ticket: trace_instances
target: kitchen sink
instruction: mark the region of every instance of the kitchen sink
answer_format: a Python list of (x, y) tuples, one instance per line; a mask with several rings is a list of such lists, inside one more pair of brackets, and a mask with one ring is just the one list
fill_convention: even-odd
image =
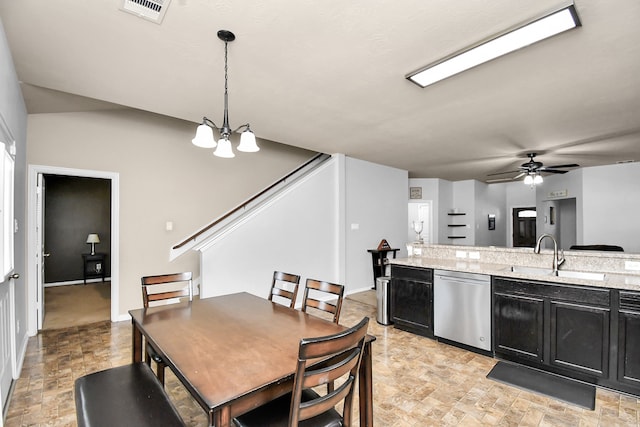
[(559, 270), (555, 275), (552, 269), (539, 267), (511, 266), (508, 270), (512, 272), (531, 275), (552, 276), (571, 278), (598, 281), (603, 281), (606, 277), (605, 273), (564, 270)]

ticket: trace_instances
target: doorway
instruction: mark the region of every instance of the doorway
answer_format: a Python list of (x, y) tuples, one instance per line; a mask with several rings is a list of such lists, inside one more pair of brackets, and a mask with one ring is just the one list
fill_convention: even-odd
[(513, 224), (513, 247), (534, 247), (536, 239), (536, 226), (537, 214), (536, 207), (521, 207), (517, 208), (513, 208), (512, 212)]
[(110, 247), (111, 287), (110, 291), (111, 297), (110, 317), (112, 321), (120, 320), (119, 313), (119, 174), (112, 172), (95, 171), (54, 167), (37, 165), (29, 165), (29, 173), (28, 192), (29, 196), (28, 205), (28, 243), (27, 252), (28, 260), (27, 297), (29, 302), (28, 307), (28, 319), (27, 331), (30, 336), (36, 335), (43, 325), (44, 309), (44, 286), (43, 261), (45, 252), (43, 246), (44, 232), (43, 227), (42, 192), (39, 185), (43, 175), (55, 175), (75, 177), (94, 178), (109, 180), (111, 185), (111, 198), (110, 202), (111, 214), (111, 238)]

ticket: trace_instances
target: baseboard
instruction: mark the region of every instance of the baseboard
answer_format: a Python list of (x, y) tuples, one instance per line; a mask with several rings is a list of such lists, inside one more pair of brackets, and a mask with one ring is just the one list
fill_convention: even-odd
[[(73, 281), (56, 282), (46, 283), (45, 282), (44, 287), (55, 287), (59, 286), (78, 285), (83, 285), (85, 284), (83, 280), (75, 280)], [(96, 279), (89, 279), (85, 282), (88, 283), (103, 283), (102, 279), (98, 278), (94, 278)], [(105, 282), (110, 282), (112, 278), (108, 277), (106, 279), (105, 277)]]

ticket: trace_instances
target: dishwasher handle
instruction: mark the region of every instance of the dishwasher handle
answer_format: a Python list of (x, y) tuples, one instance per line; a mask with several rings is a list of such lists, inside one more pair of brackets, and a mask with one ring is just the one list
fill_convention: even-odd
[(434, 281), (442, 281), (446, 282), (463, 284), (486, 285), (490, 285), (490, 276), (474, 273), (450, 274), (446, 274), (450, 272), (445, 272), (441, 273), (439, 272), (434, 274)]

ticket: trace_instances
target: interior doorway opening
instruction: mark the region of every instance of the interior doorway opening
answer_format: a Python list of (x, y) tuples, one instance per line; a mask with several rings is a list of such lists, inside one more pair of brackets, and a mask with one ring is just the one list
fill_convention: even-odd
[(517, 207), (512, 210), (513, 225), (512, 242), (513, 247), (534, 247), (536, 239), (536, 227), (537, 215), (536, 206), (531, 207)]
[(111, 285), (110, 290), (111, 298), (110, 317), (111, 321), (121, 320), (119, 316), (119, 173), (64, 168), (36, 165), (29, 165), (29, 173), (28, 192), (29, 196), (28, 205), (28, 228), (27, 232), (28, 240), (27, 254), (28, 258), (27, 297), (29, 302), (27, 313), (27, 333), (32, 337), (43, 327), (44, 309), (44, 276), (43, 271), (44, 261), (44, 230), (42, 202), (43, 194), (41, 187), (42, 175), (53, 175), (105, 179), (110, 181), (111, 190), (110, 201), (111, 216), (110, 223), (111, 230), (110, 249)]

